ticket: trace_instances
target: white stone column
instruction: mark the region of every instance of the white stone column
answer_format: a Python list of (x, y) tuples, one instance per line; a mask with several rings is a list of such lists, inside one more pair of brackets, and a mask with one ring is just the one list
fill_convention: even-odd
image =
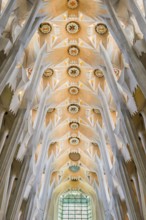
[(124, 101), (122, 96), (119, 91), (117, 84), (113, 75), (114, 75), (114, 71), (110, 60), (108, 55), (104, 47), (102, 45), (101, 48), (101, 53), (105, 63), (106, 68), (104, 68), (104, 74), (108, 84), (111, 92), (119, 114), (122, 122), (123, 130), (128, 141), (130, 148), (131, 153), (136, 166), (141, 179), (145, 188), (146, 191), (146, 159), (145, 155), (144, 150), (138, 138), (137, 133), (134, 126), (129, 112)]
[(28, 151), (28, 153), (25, 157), (22, 164), (19, 176), (18, 177), (18, 182), (17, 182), (15, 190), (13, 195), (10, 199), (9, 204), (7, 211), (6, 218), (11, 220), (15, 220), (18, 219), (20, 208), (22, 204), (23, 199), (26, 187), (30, 178), (32, 174), (32, 170), (31, 165), (32, 164), (31, 149), (28, 150), (30, 150), (30, 154)]
[(16, 0), (9, 0), (7, 5), (3, 12), (2, 13), (1, 17), (0, 18), (0, 36), (4, 30), (7, 23), (10, 15), (16, 2)]
[(109, 16), (108, 18), (103, 16), (103, 18), (107, 24), (110, 30), (110, 31), (118, 45), (121, 50), (122, 51), (127, 63), (128, 63), (135, 78), (145, 97), (146, 97), (146, 88), (145, 84), (146, 80), (146, 71), (143, 65), (136, 55), (135, 52), (132, 47), (129, 43), (121, 27), (115, 12), (112, 6), (111, 1), (112, 0), (104, 0), (106, 6), (109, 14)]

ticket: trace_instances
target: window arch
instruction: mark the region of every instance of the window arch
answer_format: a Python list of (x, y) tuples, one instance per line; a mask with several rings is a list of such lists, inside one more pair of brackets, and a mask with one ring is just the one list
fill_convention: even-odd
[(85, 194), (81, 191), (68, 191), (60, 196), (59, 200), (58, 215), (58, 220), (92, 220), (92, 215), (91, 198), (87, 195)]

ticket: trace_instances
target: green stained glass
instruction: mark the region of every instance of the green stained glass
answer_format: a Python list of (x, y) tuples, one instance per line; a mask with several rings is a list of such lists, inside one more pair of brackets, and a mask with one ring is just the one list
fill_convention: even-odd
[(61, 196), (59, 199), (59, 207), (58, 220), (92, 220), (92, 216), (91, 201), (90, 197), (84, 194), (83, 192), (79, 191), (70, 191), (62, 195)]
[(80, 169), (80, 167), (78, 166), (70, 166), (69, 169), (73, 172), (78, 172)]

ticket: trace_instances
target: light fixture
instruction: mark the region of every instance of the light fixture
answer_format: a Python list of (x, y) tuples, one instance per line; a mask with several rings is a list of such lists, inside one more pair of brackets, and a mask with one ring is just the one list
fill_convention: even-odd
[(102, 71), (99, 69), (95, 69), (94, 71), (94, 75), (99, 78), (102, 78), (104, 76)]
[(53, 69), (49, 68), (47, 69), (46, 69), (43, 75), (45, 76), (43, 77), (51, 77), (54, 73)]
[(78, 129), (79, 127), (79, 123), (77, 122), (71, 122), (70, 124), (70, 128), (74, 130)]
[(78, 145), (80, 143), (80, 139), (77, 137), (73, 137), (69, 138), (69, 143), (74, 146)]
[(107, 26), (103, 23), (100, 23), (95, 26), (95, 30), (99, 35), (103, 35), (107, 34), (108, 30)]
[(69, 93), (72, 95), (77, 95), (79, 92), (79, 88), (74, 86), (73, 86), (69, 88)]
[(72, 21), (68, 23), (67, 23), (66, 27), (66, 31), (71, 34), (75, 34), (79, 32), (80, 27), (78, 23), (73, 21)]
[(69, 9), (76, 9), (79, 5), (79, 0), (67, 0), (67, 5)]
[(69, 67), (67, 71), (69, 76), (71, 77), (75, 77), (79, 76), (81, 71), (80, 70), (77, 66), (73, 66)]
[(79, 112), (80, 108), (80, 106), (76, 104), (73, 104), (69, 105), (68, 109), (69, 113), (73, 114), (77, 114)]
[(52, 28), (52, 27), (49, 23), (45, 22), (43, 23), (41, 23), (39, 27), (40, 32), (44, 34), (49, 34), (51, 32)]
[(74, 57), (79, 55), (80, 51), (80, 50), (77, 46), (73, 45), (68, 48), (68, 52), (70, 56), (74, 56)]

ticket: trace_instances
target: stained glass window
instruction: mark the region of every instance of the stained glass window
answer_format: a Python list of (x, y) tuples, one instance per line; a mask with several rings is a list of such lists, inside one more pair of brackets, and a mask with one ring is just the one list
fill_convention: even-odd
[(91, 201), (90, 197), (79, 191), (70, 191), (60, 196), (59, 201), (59, 207), (58, 220), (92, 220), (92, 216)]

